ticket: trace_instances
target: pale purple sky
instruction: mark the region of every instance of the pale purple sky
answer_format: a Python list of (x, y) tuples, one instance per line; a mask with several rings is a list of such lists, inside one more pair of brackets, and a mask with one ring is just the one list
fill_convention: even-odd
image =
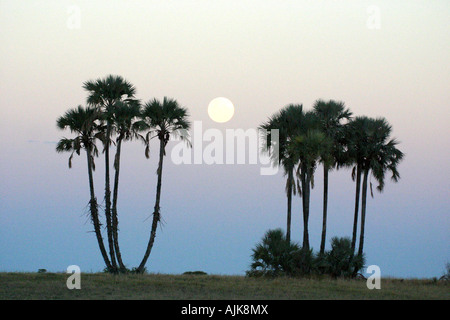
[[(368, 200), (365, 249), (368, 263), (380, 265), (382, 275), (405, 277), (441, 276), (450, 260), (449, 177), (450, 25), (450, 2), (444, 1), (127, 1), (17, 1), (1, 0), (0, 5), (0, 271), (35, 271), (40, 268), (62, 272), (71, 264), (79, 265), (82, 271), (99, 271), (103, 266), (85, 209), (89, 196), (84, 156), (75, 158), (73, 170), (67, 167), (67, 155), (56, 154), (54, 141), (71, 133), (58, 131), (54, 121), (68, 109), (85, 103), (86, 94), (81, 87), (84, 81), (112, 74), (121, 75), (136, 86), (138, 98), (146, 101), (152, 98), (173, 97), (189, 109), (192, 121), (203, 121), (203, 127), (220, 129), (255, 128), (270, 115), (289, 103), (301, 103), (308, 109), (318, 98), (343, 100), (355, 115), (384, 116), (393, 126), (393, 135), (401, 141), (399, 148), (407, 155), (399, 168), (402, 180), (397, 184), (388, 182), (383, 193)], [(286, 201), (283, 176), (260, 176), (258, 165), (173, 165), (167, 156), (163, 180), (162, 212), (165, 224), (159, 232), (147, 266), (150, 272), (176, 273), (200, 269), (210, 273), (243, 274), (250, 264), (250, 251), (268, 229), (285, 228)], [(119, 208), (123, 256), (127, 265), (132, 268), (140, 262), (148, 239), (156, 182), (156, 161), (144, 159), (143, 146), (137, 141), (124, 145)], [(347, 169), (330, 174), (330, 188), (328, 236), (351, 236), (354, 186)], [(311, 244), (317, 250), (320, 244), (322, 177), (319, 167), (313, 192), (310, 222)], [(234, 102), (235, 116), (228, 122), (220, 125), (208, 119), (207, 104), (218, 95)], [(292, 237), (299, 242), (302, 237), (301, 201), (295, 198)], [(100, 157), (96, 174), (97, 197), (101, 198), (103, 167)]]

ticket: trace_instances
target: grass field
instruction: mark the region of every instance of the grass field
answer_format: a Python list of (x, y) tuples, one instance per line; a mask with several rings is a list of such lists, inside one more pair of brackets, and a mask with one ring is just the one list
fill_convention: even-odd
[(182, 300), (190, 299), (197, 300), (271, 300), (286, 299), (290, 300), (309, 299), (383, 299), (408, 300), (412, 299), (443, 300), (450, 300), (449, 281), (381, 279), (381, 289), (368, 290), (365, 280), (353, 280), (321, 278), (307, 279), (278, 278), (274, 279), (249, 278), (242, 276), (147, 274), (143, 275), (114, 275), (98, 273), (81, 273), (81, 289), (75, 289), (69, 290), (65, 284), (70, 274), (60, 273), (0, 273), (0, 300), (10, 299), (17, 300), (38, 299), (42, 300), (57, 299), (71, 300), (76, 299), (98, 299), (102, 300), (115, 299), (120, 300), (135, 299)]

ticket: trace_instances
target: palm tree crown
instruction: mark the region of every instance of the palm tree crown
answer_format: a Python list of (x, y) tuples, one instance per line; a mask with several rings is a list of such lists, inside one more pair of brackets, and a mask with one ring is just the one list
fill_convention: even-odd
[[(180, 106), (176, 100), (165, 97), (162, 102), (154, 98), (143, 105), (141, 116), (145, 124), (148, 131), (146, 137), (147, 143), (153, 137), (157, 136), (159, 140), (164, 141), (164, 148), (170, 139), (170, 134), (181, 134), (181, 138), (186, 137), (180, 131), (185, 130), (189, 130), (190, 126), (190, 123), (187, 119), (189, 115), (187, 109)], [(149, 157), (149, 150), (147, 147), (146, 152), (146, 156)]]
[(111, 120), (114, 130), (117, 134), (116, 140), (128, 140), (137, 137), (137, 134), (140, 129), (138, 119), (140, 115), (140, 104), (138, 100), (130, 100), (126, 102), (117, 102), (114, 108), (114, 113)]
[(96, 132), (98, 125), (96, 121), (100, 115), (95, 108), (89, 107), (85, 108), (82, 106), (78, 106), (77, 108), (71, 109), (65, 112), (65, 114), (57, 119), (57, 127), (62, 130), (67, 129), (78, 135), (74, 138), (63, 138), (57, 143), (56, 150), (58, 152), (73, 152), (69, 159), (69, 167), (71, 167), (71, 160), (74, 152), (80, 155), (81, 149), (85, 149), (93, 159), (93, 153), (97, 156), (98, 152), (95, 144)]
[(390, 138), (392, 131), (392, 127), (385, 118), (379, 118), (375, 119), (371, 119), (368, 123), (365, 134), (362, 139), (364, 143), (364, 147), (360, 149), (362, 152), (362, 158), (363, 168), (366, 170), (371, 170), (374, 177), (378, 183), (377, 189), (381, 192), (385, 185), (384, 180), (386, 171), (390, 171), (392, 175), (391, 177), (394, 182), (398, 182), (400, 177), (397, 166), (403, 158), (404, 154), (396, 147), (399, 142), (394, 138)]
[(116, 102), (121, 101), (125, 98), (125, 99), (129, 99), (134, 97), (136, 90), (134, 86), (129, 82), (122, 77), (113, 75), (109, 75), (102, 79), (100, 79), (87, 81), (83, 83), (83, 88), (90, 93), (87, 99), (88, 104), (102, 107), (107, 108), (113, 106)]

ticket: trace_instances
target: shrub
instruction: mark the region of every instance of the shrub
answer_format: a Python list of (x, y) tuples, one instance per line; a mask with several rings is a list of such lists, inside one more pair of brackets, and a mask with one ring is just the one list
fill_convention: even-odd
[(450, 263), (446, 263), (446, 273), (443, 273), (445, 274), (438, 279), (440, 280), (449, 281), (450, 279)]
[(207, 273), (203, 271), (187, 271), (182, 274), (184, 275), (207, 275)]
[(318, 259), (313, 252), (313, 249), (301, 248), (293, 253), (293, 266), (292, 270), (291, 275), (296, 276), (304, 276), (309, 275), (313, 273), (317, 273), (318, 270), (317, 265)]
[(351, 277), (356, 275), (364, 265), (364, 257), (354, 256), (351, 247), (351, 242), (350, 238), (346, 237), (340, 238), (334, 236), (331, 240), (331, 250), (325, 254), (324, 262), (325, 268), (325, 272), (329, 274), (334, 277)]
[(252, 251), (253, 251), (252, 257), (253, 261), (251, 268), (247, 273), (248, 276), (274, 276), (290, 274), (292, 273), (294, 262), (294, 253), (301, 249), (296, 243), (288, 242), (284, 233), (281, 229), (276, 229), (267, 231), (262, 240)]
[(314, 274), (327, 274), (333, 277), (354, 277), (362, 269), (365, 260), (364, 257), (354, 256), (351, 247), (351, 240), (347, 237), (342, 238), (334, 237), (331, 240), (331, 250), (322, 255), (316, 256), (312, 249), (303, 249), (297, 243), (287, 242), (284, 232), (280, 229), (268, 230), (258, 245), (253, 249), (251, 269), (246, 272), (247, 276), (271, 276), (271, 277), (283, 275), (292, 276), (306, 276)]

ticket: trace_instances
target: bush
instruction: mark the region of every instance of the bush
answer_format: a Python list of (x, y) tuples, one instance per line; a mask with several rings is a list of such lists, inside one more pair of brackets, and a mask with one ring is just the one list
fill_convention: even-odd
[(251, 268), (247, 273), (248, 276), (278, 276), (292, 273), (294, 262), (294, 253), (301, 249), (296, 243), (287, 242), (284, 232), (280, 229), (276, 229), (267, 231), (263, 238), (261, 243), (257, 244), (255, 249), (252, 249), (253, 253), (252, 255), (253, 263), (251, 264)]
[(316, 256), (312, 249), (303, 249), (296, 243), (289, 243), (281, 229), (276, 229), (267, 231), (262, 240), (253, 250), (251, 269), (246, 272), (247, 276), (271, 276), (271, 277), (283, 275), (290, 276), (306, 276), (316, 274), (327, 274), (333, 277), (354, 277), (362, 268), (364, 264), (364, 257), (354, 256), (351, 249), (351, 241), (348, 237), (343, 238), (333, 237), (331, 240), (331, 250), (320, 256)]
[(292, 270), (291, 275), (296, 276), (304, 276), (309, 275), (313, 273), (317, 273), (318, 269), (318, 259), (313, 252), (313, 249), (309, 249), (301, 248), (293, 253), (293, 266)]
[(331, 250), (325, 254), (325, 269), (327, 273), (334, 277), (351, 277), (356, 275), (364, 265), (364, 258), (357, 256), (353, 256), (351, 246), (351, 242), (350, 238), (346, 237), (342, 238), (334, 237), (331, 240)]
[(187, 271), (182, 274), (184, 275), (207, 275), (207, 273), (203, 271)]
[(450, 279), (450, 263), (447, 263), (446, 266), (446, 273), (443, 273), (445, 274), (438, 279), (440, 280), (449, 281)]

